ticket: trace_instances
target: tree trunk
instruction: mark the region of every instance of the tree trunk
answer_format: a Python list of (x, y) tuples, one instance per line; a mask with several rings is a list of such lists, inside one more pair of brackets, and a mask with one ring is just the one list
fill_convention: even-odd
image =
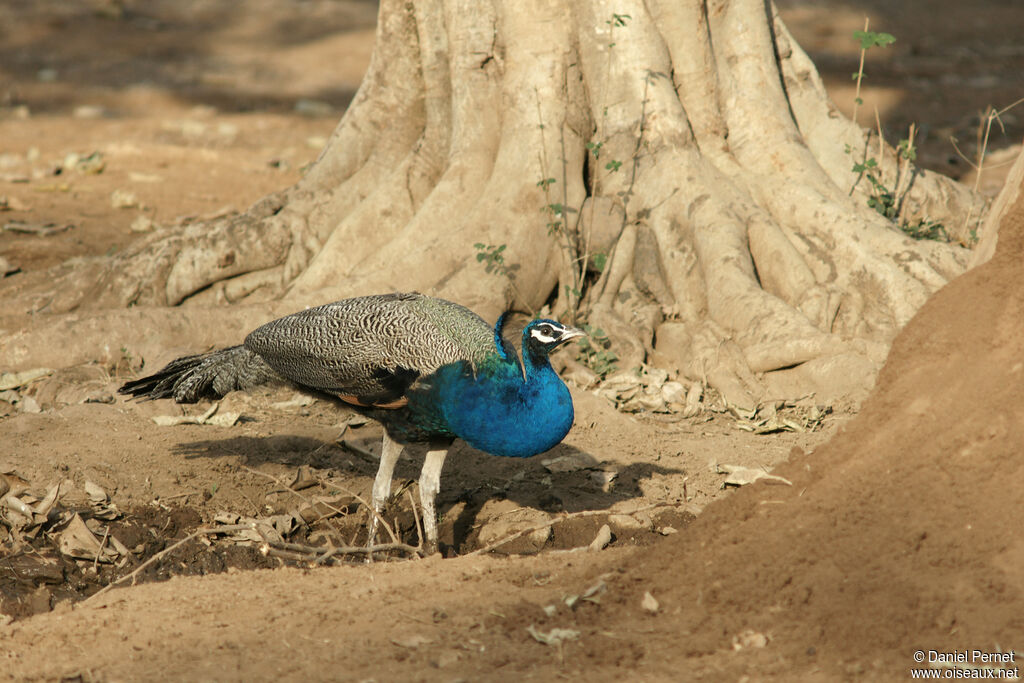
[[(829, 371), (839, 365), (869, 378), (894, 335), (933, 291), (966, 268), (970, 230), (983, 214), (983, 201), (947, 178), (914, 168), (883, 142), (837, 113), (807, 55), (795, 44), (772, 6), (760, 0), (575, 0), (558, 4), (538, 1), (381, 0), (376, 49), (363, 85), (315, 164), (296, 186), (259, 202), (245, 214), (155, 233), (114, 258), (66, 266), (40, 280), (8, 287), (4, 312), (268, 302), (277, 312), (341, 297), (396, 290), (418, 290), (459, 301), (492, 318), (508, 305), (536, 312), (549, 302), (555, 315), (583, 318), (608, 333), (624, 372), (644, 362), (674, 366), (693, 379), (707, 380), (736, 405), (747, 407), (778, 392), (828, 391)], [(872, 184), (852, 168), (872, 157), (878, 164), (877, 178), (895, 192), (896, 222), (941, 222), (951, 241), (915, 240), (868, 205)], [(39, 336), (68, 320), (44, 320), (0, 345), (0, 364), (31, 365)], [(210, 315), (255, 318), (253, 307), (237, 307)], [(83, 335), (83, 348), (121, 342)]]

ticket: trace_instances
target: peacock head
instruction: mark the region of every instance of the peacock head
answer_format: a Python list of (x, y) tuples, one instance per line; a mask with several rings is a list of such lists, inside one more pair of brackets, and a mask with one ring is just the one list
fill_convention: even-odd
[(583, 330), (562, 324), (550, 319), (538, 319), (531, 321), (523, 330), (523, 344), (524, 350), (537, 359), (545, 357), (561, 345), (573, 339), (587, 335)]

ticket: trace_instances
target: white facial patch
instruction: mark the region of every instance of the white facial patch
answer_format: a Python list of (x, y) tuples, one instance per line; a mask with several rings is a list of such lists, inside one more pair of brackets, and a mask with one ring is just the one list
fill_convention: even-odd
[[(551, 344), (560, 340), (562, 335), (562, 330), (559, 328), (555, 328), (549, 325), (545, 325), (531, 330), (531, 337), (539, 342), (543, 344)], [(551, 330), (551, 334), (546, 334), (541, 330)]]

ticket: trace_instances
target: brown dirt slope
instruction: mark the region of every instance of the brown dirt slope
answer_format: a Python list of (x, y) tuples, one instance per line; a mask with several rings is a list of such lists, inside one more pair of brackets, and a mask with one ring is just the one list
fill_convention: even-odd
[[(663, 680), (736, 678), (905, 680), (915, 650), (1009, 649), (1019, 645), (1024, 624), (1024, 542), (1015, 523), (1024, 501), (1019, 445), (1024, 439), (1021, 398), (1024, 295), (1018, 286), (1024, 253), (1024, 204), (1021, 200), (1002, 224), (998, 256), (940, 291), (898, 338), (874, 396), (845, 431), (815, 453), (797, 455), (778, 473), (792, 480), (793, 487), (758, 484), (713, 505), (685, 531), (650, 549), (607, 551), (596, 558), (565, 553), (510, 560), (474, 557), (417, 563), (307, 570), (289, 569), (182, 578), (113, 592), (75, 609), (64, 608), (0, 628), (0, 651), (6, 674), (16, 679), (41, 680), (77, 675), (86, 680), (206, 679), (227, 680), (506, 680), (511, 676), (539, 681), (586, 674), (587, 680)], [(645, 591), (660, 603), (655, 614), (640, 607)], [(595, 586), (589, 599), (571, 600)]]
[(915, 650), (1020, 649), (1024, 630), (1024, 541), (1017, 523), (1024, 503), (1021, 444), (1024, 440), (1024, 388), (1024, 292), (1020, 287), (1024, 249), (1024, 201), (1019, 201), (1002, 223), (997, 258), (951, 283), (933, 297), (896, 341), (873, 396), (857, 419), (818, 452), (794, 459), (777, 473), (793, 479), (793, 488), (752, 489), (707, 511), (681, 542), (656, 549), (626, 575), (638, 579), (669, 608), (682, 610), (653, 639), (648, 663), (667, 673), (656, 662), (672, 652), (707, 653), (746, 628), (768, 634), (770, 644), (749, 661), (760, 671), (820, 670), (830, 673), (881, 672), (904, 679)]

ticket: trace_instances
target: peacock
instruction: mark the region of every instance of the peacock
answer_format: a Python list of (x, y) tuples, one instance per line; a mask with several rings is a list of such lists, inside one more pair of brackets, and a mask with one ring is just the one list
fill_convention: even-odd
[(419, 481), (427, 553), (437, 551), (438, 539), (435, 500), (440, 488), (440, 475), (450, 445), (456, 437), (481, 451), (498, 456), (525, 457), (541, 453), (560, 443), (573, 425), (574, 414), (571, 393), (549, 363), (549, 353), (585, 332), (549, 319), (534, 319), (523, 328), (521, 356), (503, 336), (510, 313), (503, 314), (493, 327), (471, 310), (453, 302), (416, 293), (398, 293), (351, 298), (311, 308), (271, 321), (252, 331), (241, 345), (176, 359), (156, 373), (124, 384), (119, 393), (153, 399), (172, 398), (179, 403), (190, 403), (281, 380), (336, 397), (384, 425), (382, 452), (371, 495), (372, 514), (368, 542), (373, 545), (379, 516), (390, 493), (393, 471), (406, 443), (429, 443)]

